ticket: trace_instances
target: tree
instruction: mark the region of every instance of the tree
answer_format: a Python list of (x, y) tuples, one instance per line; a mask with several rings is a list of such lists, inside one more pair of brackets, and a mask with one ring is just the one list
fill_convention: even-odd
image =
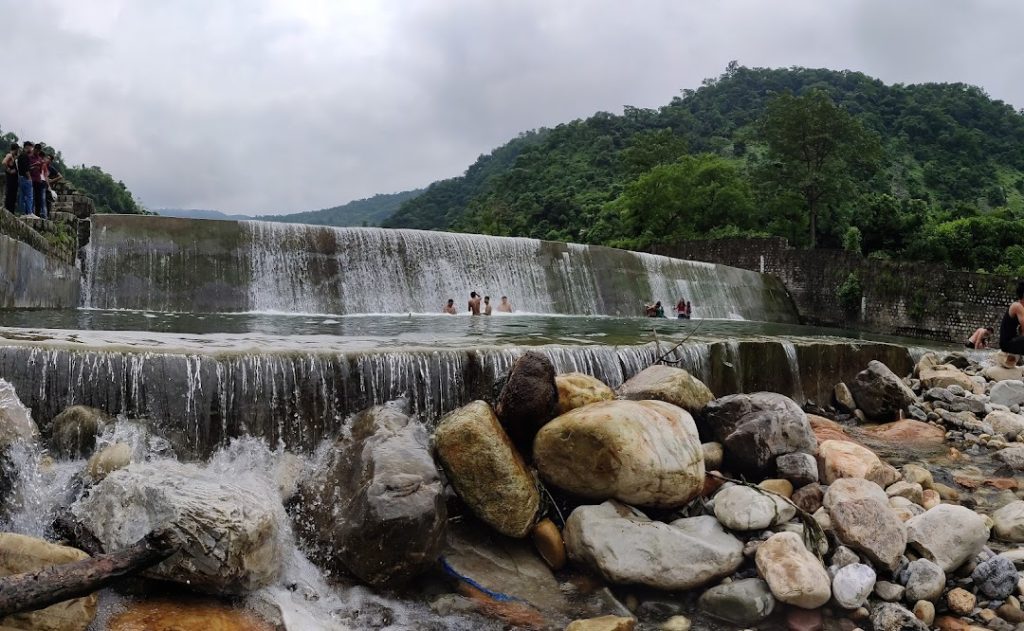
[(819, 90), (812, 90), (800, 96), (785, 92), (768, 103), (766, 113), (759, 125), (759, 136), (767, 145), (767, 160), (760, 170), (762, 184), (778, 193), (796, 193), (801, 199), (809, 221), (810, 246), (817, 246), (819, 219), (824, 209), (840, 203), (855, 190), (857, 183), (867, 181), (876, 171), (882, 148), (876, 135), (868, 131), (848, 113), (834, 104), (827, 94)]

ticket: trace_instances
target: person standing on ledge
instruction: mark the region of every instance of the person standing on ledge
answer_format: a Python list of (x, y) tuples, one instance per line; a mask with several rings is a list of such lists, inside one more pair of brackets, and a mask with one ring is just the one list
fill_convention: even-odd
[(498, 306), (498, 312), (512, 313), (513, 310), (511, 305), (508, 301), (507, 296), (502, 296), (501, 301)]
[(965, 347), (969, 348), (980, 349), (986, 348), (988, 340), (994, 331), (993, 327), (985, 327), (983, 328), (978, 328), (968, 339), (965, 343)]
[(451, 315), (457, 315), (457, 311), (454, 305), (454, 299), (449, 298), (446, 305), (443, 309), (443, 313)]
[(5, 179), (5, 185), (4, 208), (13, 213), (17, 210), (17, 204), (19, 183), (18, 174), (18, 167), (17, 163), (20, 150), (18, 143), (11, 143), (9, 153), (5, 155), (2, 162)]
[(477, 292), (473, 291), (470, 295), (470, 299), (468, 303), (468, 308), (471, 314), (475, 316), (480, 314), (480, 298)]
[(1017, 284), (1016, 293), (1017, 300), (1009, 305), (1008, 309), (1004, 314), (1000, 325), (999, 348), (1004, 352), (1015, 355), (1024, 355), (1024, 335), (1019, 334), (1024, 324), (1024, 281)]
[(492, 307), (489, 296), (484, 296), (483, 306), (484, 310), (482, 315), (491, 316), (492, 314)]
[(23, 148), (17, 159), (17, 163), (19, 183), (19, 199), (18, 208), (23, 215), (28, 215), (33, 214), (33, 189), (30, 171), (31, 161), (31, 156), (34, 146), (33, 142), (25, 141)]

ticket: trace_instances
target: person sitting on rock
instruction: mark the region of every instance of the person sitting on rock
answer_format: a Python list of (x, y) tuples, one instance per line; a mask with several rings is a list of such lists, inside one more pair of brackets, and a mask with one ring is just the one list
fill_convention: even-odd
[(1020, 332), (1024, 324), (1024, 281), (1017, 284), (1016, 293), (1017, 300), (1010, 305), (1004, 314), (1000, 325), (999, 348), (1004, 352), (1016, 355), (1024, 355), (1024, 336)]
[(451, 315), (456, 315), (457, 313), (456, 309), (454, 306), (454, 299), (450, 298), (447, 301), (447, 303), (443, 309), (443, 313)]
[(982, 328), (978, 328), (968, 339), (965, 343), (965, 348), (982, 349), (986, 348), (989, 337), (994, 333), (994, 329), (991, 327), (984, 327)]

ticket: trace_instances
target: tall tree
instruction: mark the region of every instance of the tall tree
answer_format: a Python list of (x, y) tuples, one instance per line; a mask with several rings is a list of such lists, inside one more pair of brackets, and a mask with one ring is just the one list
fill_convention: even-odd
[(855, 190), (857, 184), (870, 179), (877, 169), (881, 153), (881, 147), (877, 135), (868, 131), (846, 111), (836, 106), (824, 91), (812, 90), (800, 96), (784, 93), (771, 100), (759, 127), (760, 138), (767, 144), (767, 159), (760, 170), (761, 180), (766, 187), (781, 193), (795, 193), (801, 198), (808, 217), (811, 248), (817, 245), (819, 217), (830, 205), (837, 205)]

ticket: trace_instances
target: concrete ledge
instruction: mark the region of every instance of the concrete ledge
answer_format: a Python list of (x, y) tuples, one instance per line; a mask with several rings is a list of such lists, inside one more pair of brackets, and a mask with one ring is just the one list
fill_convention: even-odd
[(42, 308), (53, 309), (74, 308), (78, 306), (80, 290), (80, 273), (78, 269), (49, 256), (27, 244), (0, 234), (0, 308)]

